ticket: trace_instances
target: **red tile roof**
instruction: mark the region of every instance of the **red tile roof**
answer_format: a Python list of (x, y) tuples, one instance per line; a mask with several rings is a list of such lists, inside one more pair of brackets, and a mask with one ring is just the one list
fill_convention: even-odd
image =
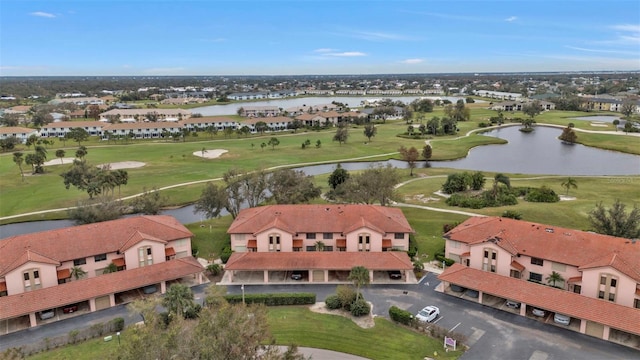
[(521, 264), (514, 260), (511, 263), (511, 267), (512, 267), (517, 270), (521, 272), (526, 268)]
[(272, 270), (287, 270), (306, 269), (349, 270), (355, 266), (363, 266), (370, 270), (409, 270), (414, 268), (406, 252), (388, 252), (253, 252), (233, 253), (225, 266), (226, 270), (242, 270), (249, 271)]
[(471, 268), (458, 264), (454, 264), (438, 276), (440, 280), (500, 297), (524, 303), (542, 309), (596, 322), (617, 329), (635, 334), (640, 335), (640, 310), (599, 299), (592, 298), (547, 286)]
[(632, 241), (628, 239), (530, 222), (498, 217), (472, 217), (445, 234), (445, 238), (469, 244), (474, 244), (490, 241), (505, 249), (513, 254), (520, 254), (583, 268), (610, 266), (625, 274), (636, 281), (640, 281), (640, 241)]
[(203, 271), (203, 267), (191, 256), (134, 269), (121, 271), (90, 278), (73, 281), (55, 286), (9, 296), (0, 297), (0, 319), (14, 318), (26, 314), (71, 304), (102, 296), (134, 289), (168, 280), (172, 280)]
[(139, 216), (91, 224), (46, 231), (10, 237), (0, 241), (0, 276), (4, 275), (11, 270), (29, 261), (36, 261), (60, 265), (61, 262), (102, 254), (115, 252), (122, 248), (131, 237), (139, 231), (151, 238), (159, 239), (163, 242), (192, 237), (192, 233), (172, 216), (158, 215), (156, 216)]
[(373, 205), (351, 205), (273, 205), (250, 208), (242, 210), (230, 226), (227, 232), (231, 234), (236, 233), (254, 234), (272, 227), (276, 227), (290, 233), (322, 233), (326, 232), (343, 233), (365, 226), (387, 233), (405, 233), (414, 232), (400, 209)]
[(175, 249), (172, 247), (167, 247), (169, 248), (165, 248), (165, 256), (175, 256), (176, 254)]

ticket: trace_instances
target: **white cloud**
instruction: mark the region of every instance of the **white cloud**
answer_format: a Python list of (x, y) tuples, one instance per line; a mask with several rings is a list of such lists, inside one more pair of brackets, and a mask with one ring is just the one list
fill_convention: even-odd
[(318, 53), (329, 53), (337, 51), (336, 49), (326, 48), (321, 48), (313, 50), (313, 52)]
[(595, 49), (570, 46), (564, 46), (569, 49), (587, 52), (602, 53), (612, 53), (630, 55), (637, 55), (637, 52), (625, 51), (615, 50)]
[(408, 38), (402, 35), (395, 34), (391, 33), (380, 32), (358, 31), (353, 32), (353, 37), (360, 38), (366, 40), (372, 41), (395, 40), (407, 40)]
[(414, 59), (407, 59), (400, 61), (401, 63), (406, 64), (418, 64), (424, 62), (424, 59), (412, 58)]
[(506, 17), (505, 21), (510, 22), (512, 22), (518, 19), (516, 16), (512, 16), (507, 18)]
[(38, 12), (33, 12), (28, 15), (30, 15), (40, 17), (50, 18), (54, 18), (57, 17), (53, 14), (45, 12), (37, 11)]
[(340, 52), (326, 53), (324, 54), (330, 56), (343, 57), (353, 57), (366, 56), (366, 54), (361, 52), (353, 51), (349, 51), (351, 52)]
[(640, 25), (632, 24), (623, 24), (619, 25), (615, 25), (610, 27), (615, 30), (631, 32), (640, 33)]

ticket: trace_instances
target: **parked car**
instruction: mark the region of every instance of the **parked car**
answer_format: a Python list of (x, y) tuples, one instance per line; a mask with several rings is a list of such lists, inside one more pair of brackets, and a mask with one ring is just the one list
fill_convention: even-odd
[(70, 306), (63, 307), (63, 313), (67, 314), (68, 313), (72, 313), (77, 311), (78, 309), (78, 305), (68, 305)]
[(434, 306), (427, 306), (420, 310), (416, 316), (416, 319), (423, 322), (430, 322), (437, 318), (440, 312), (438, 307)]
[(451, 283), (450, 288), (452, 291), (460, 293), (466, 291), (466, 288), (463, 287), (458, 285), (452, 284)]
[(402, 272), (400, 271), (394, 270), (396, 271), (388, 271), (389, 278), (395, 280), (402, 279)]
[(151, 285), (143, 288), (143, 293), (146, 294), (152, 294), (156, 292), (157, 290), (156, 286), (155, 285)]
[(521, 303), (510, 300), (507, 300), (505, 304), (505, 306), (510, 307), (508, 308), (519, 309), (521, 307)]
[(479, 297), (479, 293), (478, 291), (469, 289), (470, 290), (467, 290), (465, 294), (470, 297), (474, 298), (478, 298)]
[(565, 325), (569, 325), (570, 321), (570, 317), (568, 316), (557, 313), (554, 316), (554, 322), (558, 324)]
[(54, 309), (50, 309), (50, 310), (41, 311), (39, 315), (40, 319), (43, 320), (49, 319), (54, 317), (55, 313), (55, 311)]
[(532, 311), (532, 313), (534, 316), (543, 317), (546, 315), (544, 310), (538, 309), (539, 308), (534, 308)]
[(291, 275), (291, 279), (294, 280), (301, 280), (303, 277), (302, 271), (293, 271)]

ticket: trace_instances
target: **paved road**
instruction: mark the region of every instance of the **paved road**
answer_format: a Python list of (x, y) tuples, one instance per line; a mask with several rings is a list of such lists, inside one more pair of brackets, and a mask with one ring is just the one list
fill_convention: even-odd
[[(481, 359), (486, 360), (535, 360), (574, 359), (594, 360), (611, 359), (640, 359), (640, 352), (632, 349), (600, 340), (559, 327), (482, 305), (460, 298), (436, 292), (435, 288), (439, 283), (435, 274), (430, 273), (416, 285), (372, 285), (363, 289), (363, 293), (368, 301), (372, 302), (374, 314), (387, 317), (389, 307), (394, 305), (415, 313), (425, 305), (436, 305), (441, 309), (441, 315), (436, 324), (467, 336), (470, 349), (462, 356), (463, 360)], [(41, 340), (47, 337), (66, 334), (71, 330), (87, 327), (98, 322), (105, 322), (117, 316), (124, 316), (126, 325), (141, 321), (139, 317), (130, 315), (122, 305), (109, 309), (6, 335), (0, 336), (0, 351)], [(245, 285), (245, 293), (284, 292), (313, 292), (317, 294), (317, 300), (322, 301), (329, 295), (335, 292), (335, 285), (280, 285), (258, 286)], [(313, 355), (314, 360), (335, 359), (348, 359), (343, 356), (335, 357), (330, 353), (318, 352), (312, 349), (318, 355)], [(197, 300), (202, 300), (204, 288), (208, 285), (200, 285), (193, 288)], [(242, 290), (239, 286), (228, 286), (228, 293), (240, 294)]]

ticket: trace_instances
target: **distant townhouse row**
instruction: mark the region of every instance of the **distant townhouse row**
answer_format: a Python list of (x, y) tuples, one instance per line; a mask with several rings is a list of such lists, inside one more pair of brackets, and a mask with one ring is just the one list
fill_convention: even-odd
[(528, 315), (535, 309), (564, 315), (570, 318), (569, 325), (574, 324), (576, 331), (607, 340), (628, 337), (636, 338), (640, 347), (640, 240), (621, 238), (542, 224), (497, 217), (472, 217), (445, 234), (446, 257), (455, 260), (456, 264), (445, 271), (439, 278), (445, 282), (445, 287), (452, 285), (477, 291), (479, 303), (489, 303), (496, 299), (510, 300), (521, 304), (519, 315)]

